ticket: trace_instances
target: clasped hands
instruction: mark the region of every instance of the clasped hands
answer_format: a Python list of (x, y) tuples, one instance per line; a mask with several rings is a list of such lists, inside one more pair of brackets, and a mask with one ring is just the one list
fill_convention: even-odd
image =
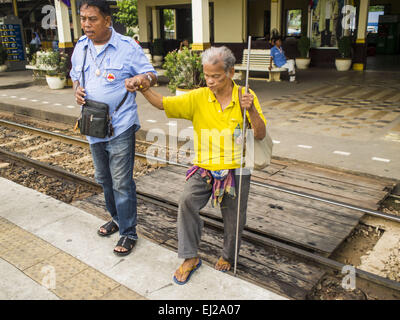
[[(133, 77), (125, 80), (125, 86), (128, 92), (134, 92), (138, 91), (143, 92), (150, 88), (151, 84), (149, 80), (146, 75), (142, 74)], [(84, 105), (85, 103), (85, 99), (86, 93), (84, 88), (83, 88), (78, 84), (75, 90), (75, 99), (77, 104), (80, 105)]]
[(125, 86), (128, 92), (134, 92), (138, 91), (143, 92), (149, 89), (151, 85), (150, 81), (149, 80), (146, 75), (141, 74), (125, 80)]

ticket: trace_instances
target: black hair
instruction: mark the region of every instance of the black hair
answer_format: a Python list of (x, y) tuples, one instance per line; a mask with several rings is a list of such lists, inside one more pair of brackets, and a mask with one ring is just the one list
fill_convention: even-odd
[(97, 7), (102, 14), (104, 15), (102, 16), (111, 16), (111, 10), (108, 1), (104, 0), (82, 0), (79, 5), (80, 10), (83, 6), (90, 6)]

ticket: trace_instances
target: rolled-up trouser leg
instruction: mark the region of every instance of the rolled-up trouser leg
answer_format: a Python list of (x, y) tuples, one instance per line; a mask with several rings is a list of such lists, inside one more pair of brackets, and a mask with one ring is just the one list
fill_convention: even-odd
[(197, 253), (203, 226), (203, 222), (200, 218), (199, 212), (207, 203), (211, 195), (212, 189), (212, 185), (208, 184), (197, 172), (185, 182), (184, 190), (179, 200), (178, 219), (177, 227), (178, 231), (178, 257), (180, 258), (187, 259), (197, 257)]
[[(238, 196), (234, 199), (228, 196), (224, 196), (221, 206), (221, 211), (224, 222), (224, 241), (222, 257), (231, 264), (233, 265), (235, 257), (236, 235), (237, 218)], [(238, 251), (239, 251), (241, 241), (241, 237), (246, 221), (247, 204), (248, 200), (250, 185), (250, 180), (251, 176), (247, 169), (243, 169), (240, 210), (239, 224)], [(235, 176), (236, 193), (238, 193), (239, 187), (239, 169), (236, 169)]]

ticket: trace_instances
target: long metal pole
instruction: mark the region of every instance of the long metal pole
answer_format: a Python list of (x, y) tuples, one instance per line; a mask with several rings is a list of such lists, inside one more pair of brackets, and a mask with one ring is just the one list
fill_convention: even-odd
[[(240, 162), (239, 184), (238, 193), (237, 215), (236, 230), (235, 254), (234, 267), (234, 276), (236, 276), (237, 270), (238, 247), (239, 239), (239, 226), (240, 216), (241, 194), (242, 181), (243, 169), (243, 156), (245, 144), (246, 122), (246, 110), (243, 110), (243, 126), (241, 136), (242, 134), (242, 144)], [(250, 62), (251, 40), (251, 35), (248, 38), (248, 53), (246, 74), (245, 91), (248, 94), (248, 88), (249, 72)]]

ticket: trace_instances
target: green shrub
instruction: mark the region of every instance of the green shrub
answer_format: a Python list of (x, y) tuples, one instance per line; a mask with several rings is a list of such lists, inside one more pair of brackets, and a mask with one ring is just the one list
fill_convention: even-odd
[(190, 51), (187, 47), (180, 51), (175, 50), (168, 53), (165, 58), (165, 62), (163, 67), (166, 71), (166, 75), (169, 79), (168, 87), (171, 92), (175, 94), (177, 88), (186, 89), (193, 89), (205, 86), (205, 82), (200, 54), (195, 52)]
[(153, 55), (163, 56), (164, 54), (164, 41), (161, 39), (154, 39), (153, 44)]
[(298, 41), (297, 46), (300, 53), (300, 57), (303, 58), (308, 58), (308, 54), (310, 49), (311, 42), (309, 38), (307, 36), (303, 35)]
[(51, 76), (55, 76), (66, 77), (68, 71), (67, 64), (68, 55), (64, 53), (56, 51), (46, 51), (45, 54), (41, 54), (37, 59), (37, 64), (42, 65), (43, 65), (47, 68), (46, 73), (47, 75)]
[(347, 36), (343, 36), (343, 37), (339, 39), (338, 44), (338, 48), (341, 58), (351, 58), (352, 54), (352, 41), (351, 37)]

